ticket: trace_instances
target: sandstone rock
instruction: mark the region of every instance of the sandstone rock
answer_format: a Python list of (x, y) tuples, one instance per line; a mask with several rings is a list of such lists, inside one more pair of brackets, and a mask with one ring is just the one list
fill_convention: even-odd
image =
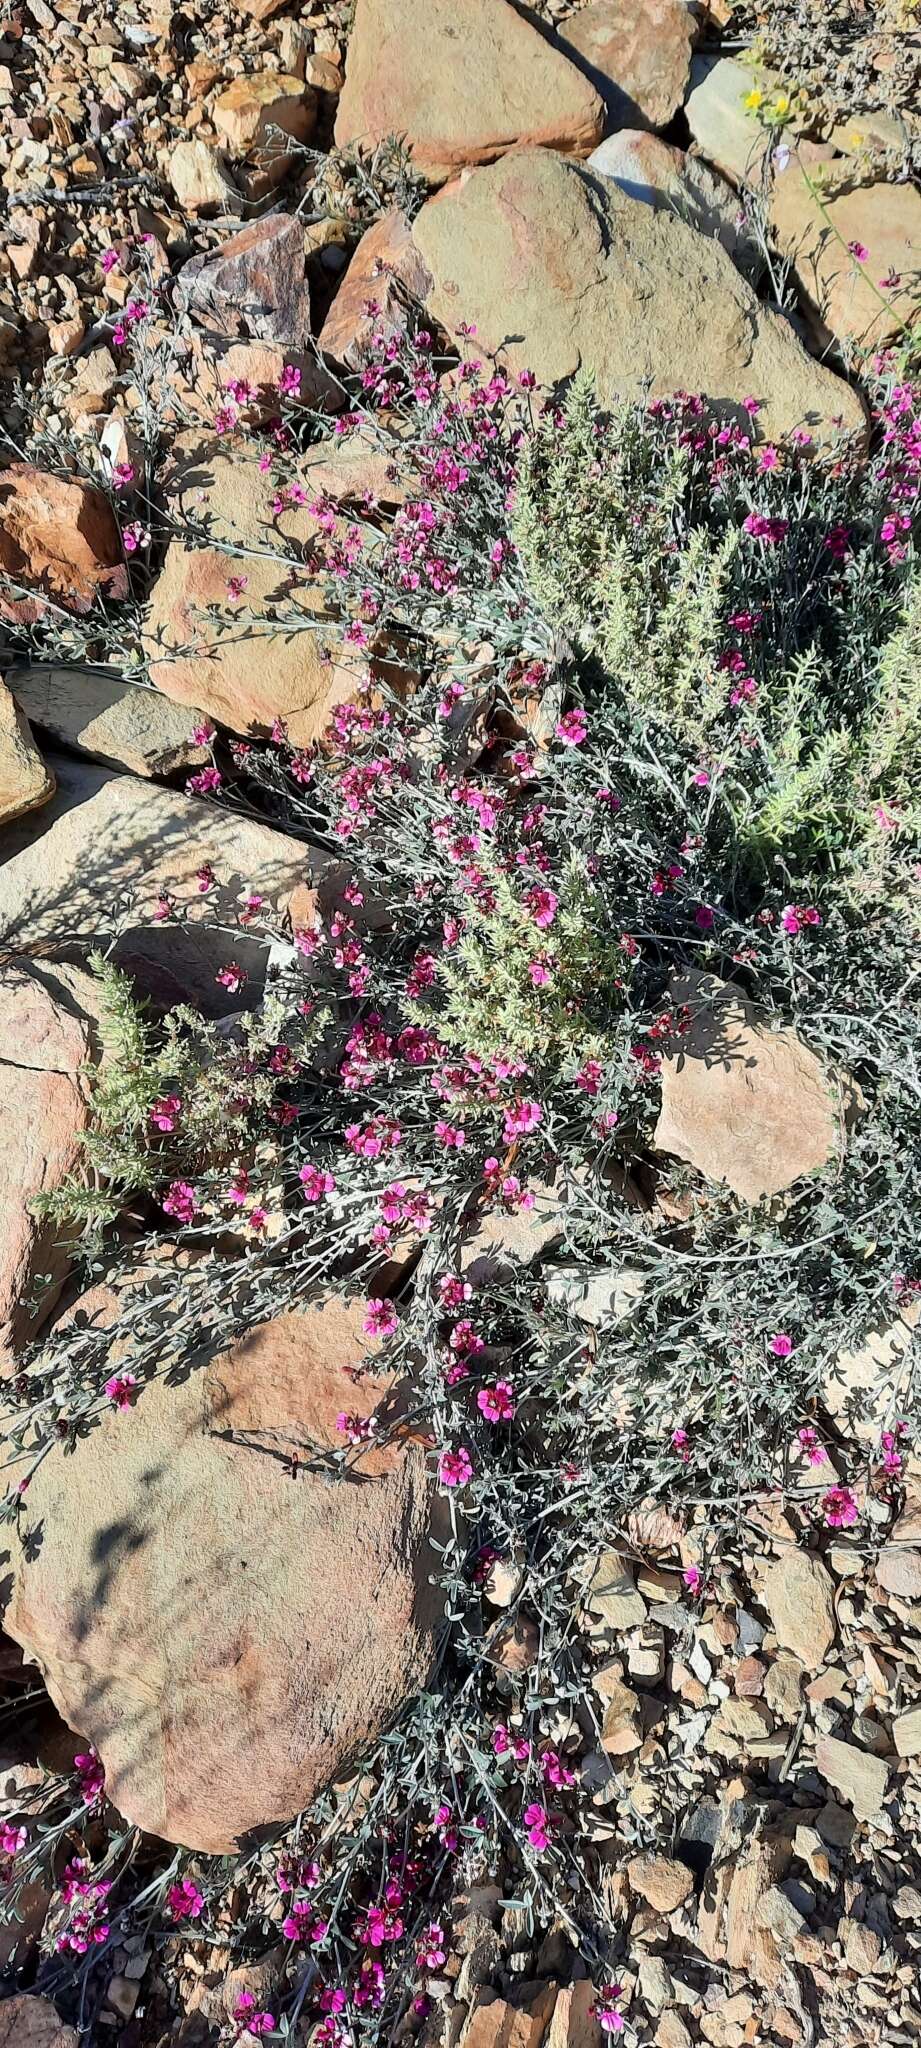
[(858, 1819), (871, 1820), (879, 1813), (887, 1794), (889, 1773), (886, 1761), (842, 1740), (824, 1735), (817, 1740), (815, 1761), (817, 1771), (848, 1802)]
[(914, 1757), (921, 1753), (921, 1707), (914, 1707), (901, 1714), (894, 1720), (892, 1733), (897, 1754), (901, 1757)]
[(295, 216), (275, 212), (249, 224), (223, 242), (219, 249), (197, 255), (183, 265), (177, 281), (177, 301), (208, 327), (227, 337), (245, 336), (268, 342), (302, 348), (312, 333), (303, 226)]
[(559, 1241), (564, 1230), (563, 1211), (559, 1195), (546, 1183), (532, 1185), (534, 1203), (532, 1208), (508, 1212), (499, 1208), (489, 1208), (483, 1212), (464, 1240), (459, 1252), (460, 1270), (475, 1288), (507, 1278), (524, 1265), (530, 1265), (551, 1245)]
[(637, 1626), (646, 1620), (646, 1604), (636, 1589), (632, 1571), (618, 1551), (609, 1548), (602, 1551), (592, 1562), (590, 1570), (585, 1580), (584, 1599), (587, 1606), (610, 1630), (621, 1631)]
[(540, 1634), (537, 1625), (529, 1615), (519, 1613), (496, 1633), (489, 1653), (491, 1661), (501, 1669), (512, 1676), (521, 1676), (531, 1669), (537, 1660), (540, 1643)]
[(726, 1902), (725, 1935), (725, 1957), (731, 1968), (741, 1969), (763, 1981), (763, 1953), (756, 1942), (757, 1918), (762, 1899), (768, 1890), (787, 1874), (791, 1857), (791, 1834), (785, 1818), (775, 1827), (769, 1815), (755, 1813), (748, 1836), (743, 1840), (732, 1865)]
[(654, 210), (549, 150), (526, 150), (472, 174), (426, 203), (414, 224), (414, 238), (434, 282), (426, 300), (429, 313), (450, 330), (462, 320), (477, 324), (477, 347), (494, 350), (509, 337), (506, 356), (513, 371), (528, 367), (548, 386), (569, 378), (581, 367), (594, 371), (600, 399), (668, 394), (679, 388), (703, 392), (723, 410), (742, 416), (742, 400), (753, 394), (763, 401), (759, 423), (773, 439), (802, 423), (822, 442), (840, 415), (846, 433), (864, 435), (864, 413), (851, 388), (806, 356), (788, 324), (761, 305), (718, 242), (705, 239), (673, 214)]
[(816, 1671), (823, 1662), (834, 1639), (833, 1582), (821, 1560), (803, 1550), (793, 1548), (785, 1550), (770, 1568), (764, 1581), (763, 1596), (774, 1631), (782, 1647), (791, 1650), (810, 1671)]
[[(71, 1255), (58, 1225), (31, 1213), (32, 1199), (59, 1187), (80, 1159), (80, 1137), (88, 1122), (87, 1092), (81, 1069), (91, 1057), (99, 1057), (97, 988), (90, 976), (68, 966), (24, 959), (0, 967), (0, 1279), (0, 1373), (13, 1371), (19, 1351), (52, 1307), (69, 1268)], [(35, 1310), (28, 1298), (39, 1275), (47, 1275), (48, 1283)]]
[[(241, 381), (249, 386), (254, 396), (246, 403), (248, 419), (258, 415), (264, 420), (278, 416), (279, 381), (285, 368), (296, 369), (300, 377), (299, 394), (302, 400), (320, 411), (335, 413), (343, 409), (347, 395), (342, 383), (325, 368), (316, 351), (251, 339), (233, 340), (212, 328), (199, 326), (192, 330), (187, 380), (181, 392), (191, 415), (212, 431), (215, 411), (233, 401), (229, 387)], [(261, 318), (259, 305), (254, 301), (239, 316), (241, 321)], [(236, 316), (229, 308), (226, 314), (228, 326)], [(272, 309), (260, 309), (271, 322)]]
[(770, 132), (761, 125), (753, 112), (744, 103), (754, 84), (752, 71), (730, 57), (695, 57), (691, 67), (692, 88), (684, 107), (691, 133), (703, 157), (736, 183), (759, 187), (773, 143)]
[[(293, 505), (274, 520), (272, 513), (273, 487), (259, 467), (257, 453), (231, 453), (218, 443), (207, 445), (181, 436), (166, 502), (178, 525), (203, 528), (205, 533), (171, 541), (150, 598), (144, 637), (151, 682), (176, 702), (201, 706), (209, 715), (237, 732), (271, 728), (276, 716), (285, 720), (293, 743), (307, 745), (323, 733), (336, 705), (353, 695), (360, 669), (326, 651), (340, 639), (334, 621), (323, 634), (324, 606), (319, 577), (311, 582), (309, 544), (320, 530), (306, 506)], [(227, 580), (234, 569), (246, 576), (245, 603), (237, 607), (235, 626), (227, 605)], [(295, 617), (306, 622), (299, 631), (272, 619), (276, 607), (287, 603), (293, 587), (296, 591)], [(297, 578), (275, 552), (286, 542), (297, 544)], [(227, 545), (262, 551), (236, 560)], [(220, 608), (215, 619), (203, 615), (207, 606)]]
[(206, 758), (205, 750), (193, 743), (193, 730), (203, 717), (200, 712), (175, 705), (162, 696), (90, 668), (38, 667), (14, 671), (11, 678), (16, 700), (31, 720), (69, 746), (76, 746), (111, 766), (122, 767), (142, 776), (163, 776), (198, 765)]
[(451, 0), (357, 0), (335, 130), (337, 145), (360, 142), (373, 146), (393, 133), (405, 137), (416, 165), (436, 184), (467, 165), (488, 163), (517, 146), (534, 144), (586, 154), (600, 138), (605, 114), (601, 100), (584, 76), (504, 0), (466, 0), (462, 10)]
[(803, 1668), (797, 1659), (790, 1657), (778, 1657), (770, 1665), (765, 1676), (764, 1691), (767, 1702), (773, 1713), (782, 1723), (789, 1725), (795, 1722), (802, 1703), (802, 1690)]
[(55, 782), (33, 739), (24, 707), (16, 701), (4, 683), (0, 680), (0, 826), (24, 813), (40, 807), (53, 795)]
[[(782, 253), (792, 262), (794, 275), (816, 317), (819, 339), (883, 347), (914, 321), (918, 307), (911, 280), (921, 266), (921, 194), (914, 185), (877, 183), (838, 194), (813, 195), (796, 151), (787, 167), (773, 182), (770, 212), (772, 230)], [(899, 288), (880, 288), (880, 280), (893, 275), (903, 279)], [(857, 260), (860, 249), (866, 251), (865, 260)]]
[(500, 1998), (474, 2007), (460, 2036), (460, 2048), (539, 2048), (554, 2009), (557, 1996), (557, 1984), (549, 1983), (540, 1987), (534, 1999), (527, 2007), (519, 2008)]
[(627, 1872), (632, 1890), (651, 1905), (655, 1910), (664, 1914), (670, 1913), (683, 1903), (693, 1889), (693, 1874), (686, 1865), (673, 1859), (653, 1854), (645, 1854), (633, 1858), (627, 1865)]
[(74, 2030), (60, 2020), (54, 2006), (48, 2000), (32, 1995), (15, 1994), (0, 2004), (0, 2048), (77, 2048), (77, 2036)]
[(35, 593), (24, 598), (15, 592), (0, 597), (0, 614), (26, 621), (39, 619), (43, 614), (42, 594), (78, 613), (88, 612), (98, 596), (125, 597), (128, 583), (117, 523), (104, 494), (82, 480), (55, 475), (25, 463), (14, 463), (0, 475), (0, 572)]
[(240, 179), (247, 197), (260, 199), (282, 182), (297, 159), (269, 130), (278, 129), (285, 136), (305, 145), (311, 140), (316, 125), (317, 95), (294, 75), (267, 71), (235, 77), (214, 102), (212, 113), (214, 124), (235, 161), (241, 164)]
[[(196, 870), (211, 863), (220, 886), (236, 898), (251, 887), (280, 909), (298, 900), (298, 924), (310, 923), (316, 905), (311, 887), (316, 857), (301, 843), (271, 828), (190, 797), (62, 755), (53, 759), (58, 792), (38, 819), (22, 818), (6, 829), (0, 878), (0, 942), (38, 951), (50, 940), (84, 954), (95, 942), (116, 898), (131, 903), (113, 957), (133, 971), (143, 988), (160, 997), (165, 977), (168, 1001), (194, 1000), (214, 1015), (229, 1007), (223, 991), (215, 986), (214, 973), (233, 957), (258, 988), (264, 975), (265, 952), (245, 937), (222, 939), (200, 925), (207, 908), (198, 892)], [(193, 927), (153, 921), (159, 896), (172, 896), (187, 906)]]
[(774, 1030), (734, 985), (692, 971), (670, 983), (670, 1001), (692, 1007), (692, 1023), (676, 1051), (662, 1061), (662, 1106), (653, 1139), (656, 1149), (686, 1161), (713, 1181), (724, 1182), (742, 1201), (751, 1202), (780, 1193), (801, 1177), (822, 1167), (841, 1146), (843, 1125), (831, 1081), (817, 1058), (790, 1027)]
[(703, 161), (665, 142), (661, 137), (639, 129), (625, 128), (606, 138), (587, 160), (586, 168), (618, 185), (625, 195), (660, 210), (669, 210), (703, 235), (719, 240), (734, 264), (750, 282), (756, 283), (764, 266), (755, 235), (748, 225), (744, 206), (728, 181)]
[(921, 1549), (890, 1542), (881, 1551), (875, 1569), (876, 1582), (886, 1591), (906, 1601), (921, 1601)]
[(682, 103), (688, 83), (694, 26), (692, 12), (681, 0), (607, 0), (590, 0), (590, 4), (563, 21), (558, 32), (565, 49), (573, 51), (605, 104), (609, 123), (615, 128), (632, 127), (665, 128)]
[(41, 1547), (15, 1546), (7, 1629), (40, 1665), (58, 1710), (103, 1759), (109, 1796), (126, 1818), (157, 1835), (214, 1854), (232, 1853), (254, 1830), (288, 1820), (378, 1736), (409, 1693), (425, 1682), (431, 1660), (438, 1596), (428, 1584), (431, 1489), (423, 1449), (415, 1442), (376, 1448), (361, 1462), (361, 1477), (333, 1482), (303, 1466), (293, 1482), (289, 1458), (338, 1443), (335, 1416), (344, 1407), (370, 1414), (389, 1383), (348, 1374), (366, 1355), (361, 1305), (331, 1301), (256, 1328), (177, 1386), (156, 1378), (144, 1387), (130, 1420), (109, 1413), (69, 1457), (53, 1451), (31, 1481), (28, 1522), (43, 1529)]
[(169, 157), (168, 174), (171, 186), (180, 206), (190, 213), (220, 212), (233, 214), (241, 209), (241, 196), (236, 185), (218, 152), (199, 139), (181, 140), (174, 145)]
[(594, 2011), (597, 1995), (591, 1980), (583, 1979), (558, 1989), (546, 2041), (546, 2048), (602, 2048), (603, 2033)]
[[(320, 332), (319, 345), (324, 352), (351, 369), (359, 369), (370, 348), (372, 334), (380, 333), (388, 340), (405, 333), (407, 325), (406, 308), (399, 287), (414, 301), (423, 302), (432, 282), (418, 252), (409, 223), (397, 209), (381, 216), (365, 233), (355, 251)], [(379, 310), (371, 315), (367, 305), (374, 304)]]
[(592, 1675), (592, 1685), (604, 1704), (601, 1737), (601, 1746), (607, 1755), (625, 1755), (641, 1746), (642, 1739), (642, 1711), (640, 1699), (636, 1692), (621, 1680), (617, 1665), (603, 1666)]

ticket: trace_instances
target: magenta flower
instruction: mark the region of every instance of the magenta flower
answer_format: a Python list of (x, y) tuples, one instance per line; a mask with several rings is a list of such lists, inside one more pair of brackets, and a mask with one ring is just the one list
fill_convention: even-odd
[(131, 1372), (126, 1371), (109, 1378), (105, 1383), (104, 1391), (109, 1400), (120, 1413), (130, 1412), (139, 1383)]
[(336, 1190), (336, 1182), (334, 1176), (328, 1171), (306, 1162), (299, 1170), (298, 1177), (301, 1183), (305, 1200), (314, 1204)]
[(600, 1987), (597, 1999), (591, 2009), (595, 2016), (602, 2031), (609, 2033), (618, 2033), (624, 2030), (624, 2021), (618, 2002), (622, 1996), (623, 1988), (619, 1983), (611, 1983)]
[(533, 1802), (524, 1810), (523, 1819), (529, 1844), (539, 1852), (549, 1847), (552, 1835), (552, 1820), (543, 1803)]
[(205, 1903), (203, 1895), (191, 1879), (187, 1877), (169, 1887), (167, 1894), (167, 1904), (174, 1924), (187, 1919), (200, 1919)]
[(176, 1120), (182, 1107), (181, 1098), (175, 1095), (170, 1095), (156, 1101), (149, 1112), (149, 1122), (163, 1133), (171, 1132), (175, 1127)]
[(215, 977), (216, 982), (232, 993), (236, 993), (245, 986), (248, 978), (246, 971), (235, 962), (231, 962), (217, 973)]
[(444, 1449), (440, 1455), (438, 1465), (438, 1477), (442, 1486), (451, 1489), (465, 1486), (472, 1477), (473, 1467), (469, 1452), (462, 1446), (456, 1450)]
[(200, 1206), (194, 1188), (184, 1181), (173, 1181), (162, 1201), (162, 1207), (165, 1213), (174, 1217), (181, 1223), (191, 1223), (200, 1211)]
[(858, 1519), (858, 1506), (851, 1490), (846, 1486), (837, 1485), (831, 1488), (824, 1495), (821, 1503), (827, 1524), (831, 1527), (849, 1527)]
[(398, 1321), (397, 1312), (392, 1302), (376, 1297), (368, 1299), (363, 1325), (364, 1332), (367, 1336), (386, 1338), (391, 1336), (397, 1331)]
[(446, 1951), (444, 1945), (444, 1929), (439, 1923), (431, 1922), (424, 1930), (416, 1957), (417, 1968), (431, 1971), (437, 1969), (446, 1961)]
[(526, 893), (525, 902), (537, 925), (542, 928), (547, 928), (554, 920), (558, 906), (558, 899), (554, 892), (548, 888), (536, 885)]
[(220, 771), (213, 766), (202, 770), (186, 780), (186, 792), (192, 794), (209, 795), (218, 793), (223, 785), (223, 778)]
[(767, 1347), (772, 1354), (779, 1358), (785, 1358), (791, 1355), (794, 1348), (793, 1341), (787, 1333), (780, 1331), (768, 1338)]
[(86, 1806), (92, 1806), (98, 1803), (102, 1796), (104, 1788), (104, 1770), (100, 1759), (94, 1749), (90, 1748), (85, 1752), (75, 1755), (74, 1764), (80, 1785), (81, 1795)]
[(508, 1380), (500, 1379), (494, 1385), (481, 1388), (477, 1396), (477, 1406), (488, 1422), (495, 1424), (512, 1420), (516, 1413), (516, 1404), (512, 1384)]
[(324, 1939), (328, 1929), (328, 1922), (323, 1919), (308, 1900), (300, 1899), (292, 1904), (291, 1910), (282, 1923), (282, 1932), (286, 1939), (293, 1941), (302, 1941), (315, 1945), (320, 1943)]
[(576, 746), (583, 744), (587, 736), (588, 729), (585, 711), (581, 707), (577, 707), (560, 718), (555, 727), (555, 736), (562, 744)]
[(862, 263), (866, 263), (869, 259), (869, 249), (858, 240), (853, 240), (848, 243), (848, 249), (857, 262)]
[(700, 1592), (702, 1583), (702, 1574), (697, 1566), (689, 1566), (683, 1571), (682, 1576), (683, 1581), (692, 1595), (696, 1595)]
[(506, 1143), (510, 1143), (516, 1137), (530, 1134), (537, 1129), (542, 1120), (543, 1114), (541, 1106), (536, 1102), (518, 1097), (515, 1103), (504, 1111), (504, 1125), (503, 1136)]

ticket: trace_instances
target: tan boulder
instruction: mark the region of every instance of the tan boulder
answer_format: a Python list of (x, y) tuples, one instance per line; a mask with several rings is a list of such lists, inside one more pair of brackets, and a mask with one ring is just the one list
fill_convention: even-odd
[[(318, 552), (310, 556), (320, 526), (306, 506), (296, 505), (273, 517), (274, 487), (259, 466), (257, 454), (199, 442), (192, 436), (182, 440), (167, 491), (168, 509), (177, 525), (189, 529), (188, 538), (171, 540), (150, 598), (144, 636), (151, 682), (176, 702), (197, 705), (236, 733), (271, 728), (276, 716), (284, 720), (294, 744), (309, 744), (323, 733), (336, 706), (353, 695), (363, 664), (333, 657), (339, 629), (325, 612)], [(234, 573), (245, 578), (244, 600), (234, 608), (228, 602), (227, 581)], [(234, 547), (257, 552), (234, 556)]]
[(42, 617), (43, 595), (78, 613), (87, 613), (99, 596), (121, 598), (127, 594), (128, 584), (117, 521), (103, 493), (78, 478), (58, 476), (26, 463), (14, 463), (0, 477), (0, 579), (7, 577), (36, 594), (23, 597), (15, 590), (0, 597), (0, 614), (26, 621)]
[(335, 130), (335, 142), (375, 145), (393, 134), (405, 137), (415, 163), (432, 182), (442, 182), (464, 166), (487, 163), (522, 145), (538, 145), (586, 154), (601, 137), (604, 117), (603, 103), (586, 78), (505, 0), (465, 0), (461, 9), (454, 0), (357, 0)]
[(833, 1079), (792, 1028), (770, 1029), (766, 1018), (731, 984), (692, 971), (669, 984), (672, 1003), (691, 1006), (692, 1023), (674, 1051), (662, 1061), (662, 1104), (653, 1140), (656, 1150), (684, 1160), (714, 1182), (724, 1182), (742, 1201), (753, 1202), (784, 1191), (800, 1178), (825, 1166), (843, 1144), (844, 1120)]
[(767, 1572), (763, 1588), (763, 1598), (779, 1643), (796, 1655), (809, 1670), (818, 1670), (830, 1649), (835, 1633), (832, 1580), (822, 1561), (804, 1550), (792, 1547), (785, 1550)]
[(667, 1914), (677, 1909), (693, 1890), (694, 1882), (691, 1870), (684, 1863), (656, 1854), (644, 1854), (634, 1857), (627, 1865), (627, 1873), (633, 1892), (645, 1900), (658, 1912)]
[(168, 165), (169, 181), (180, 206), (190, 213), (237, 213), (241, 205), (241, 196), (219, 153), (199, 138), (187, 138), (176, 143), (169, 154)]
[[(367, 230), (355, 251), (320, 332), (319, 345), (324, 352), (352, 369), (360, 368), (376, 332), (388, 340), (406, 333), (407, 310), (400, 286), (412, 301), (422, 302), (433, 282), (421, 259), (406, 217), (397, 209), (382, 216)], [(379, 309), (373, 313), (367, 311), (371, 303)]]
[(613, 181), (630, 198), (676, 214), (705, 237), (718, 239), (742, 274), (755, 283), (763, 267), (763, 258), (735, 191), (727, 179), (694, 155), (664, 141), (662, 137), (643, 129), (624, 128), (605, 138), (587, 161), (586, 169)]
[(12, 1997), (0, 2004), (0, 2048), (77, 2048), (77, 2036), (74, 2030), (60, 2019), (52, 2002), (37, 1996), (15, 1993)]
[(282, 135), (305, 145), (311, 140), (316, 125), (317, 107), (316, 94), (298, 77), (284, 73), (266, 72), (236, 76), (215, 101), (212, 110), (214, 125), (236, 163), (240, 164), (240, 181), (248, 198), (261, 198), (282, 183), (297, 159), (271, 131), (279, 130)]
[[(788, 166), (774, 181), (770, 209), (771, 227), (782, 253), (792, 263), (794, 275), (814, 314), (820, 339), (882, 347), (917, 319), (918, 309), (914, 280), (921, 266), (921, 193), (912, 183), (877, 183), (834, 195), (823, 193), (813, 168), (808, 178), (795, 151)], [(880, 281), (891, 276), (901, 281), (889, 289)]]
[[(114, 957), (134, 974), (144, 990), (167, 1002), (197, 1001), (212, 1015), (240, 1003), (214, 984), (215, 972), (233, 959), (245, 969), (253, 986), (260, 985), (265, 973), (265, 949), (245, 935), (221, 934), (214, 929), (214, 906), (198, 892), (197, 871), (210, 863), (228, 909), (250, 888), (262, 894), (270, 910), (296, 909), (296, 923), (309, 924), (315, 911), (316, 856), (302, 843), (266, 825), (186, 795), (61, 754), (54, 758), (57, 792), (42, 813), (17, 820), (5, 829), (0, 877), (0, 943), (27, 951), (66, 945), (81, 956), (95, 944), (116, 900), (125, 906)], [(159, 922), (156, 915), (161, 897), (182, 905), (182, 921)]]
[(590, 0), (590, 4), (573, 14), (561, 24), (558, 33), (565, 48), (573, 52), (605, 103), (609, 123), (616, 128), (627, 126), (665, 128), (682, 103), (688, 84), (695, 20), (685, 0), (617, 0)]
[[(11, 677), (17, 703), (30, 719), (58, 739), (116, 767), (124, 767), (141, 776), (164, 776), (199, 765), (207, 758), (205, 750), (194, 743), (193, 730), (201, 721), (201, 712), (176, 705), (163, 696), (90, 668), (39, 666), (15, 671)], [(48, 795), (54, 790), (53, 778), (48, 777)]]
[(880, 1811), (888, 1792), (889, 1767), (885, 1760), (852, 1744), (828, 1735), (820, 1735), (816, 1744), (815, 1767), (820, 1776), (837, 1790), (851, 1807), (858, 1819), (873, 1820)]
[(530, 367), (544, 386), (571, 378), (580, 367), (593, 371), (602, 404), (615, 396), (666, 395), (680, 389), (703, 393), (721, 409), (741, 416), (745, 397), (761, 399), (760, 427), (773, 439), (802, 424), (819, 440), (837, 437), (839, 416), (846, 434), (864, 436), (864, 408), (847, 384), (807, 356), (787, 323), (760, 303), (717, 240), (706, 240), (682, 219), (644, 204), (549, 150), (526, 150), (472, 174), (427, 202), (414, 223), (414, 240), (434, 281), (426, 302), (430, 314), (451, 330), (462, 321), (476, 323), (478, 348), (496, 349), (511, 335), (506, 354), (512, 370)]
[(15, 1545), (6, 1629), (40, 1665), (52, 1698), (67, 1721), (102, 1756), (109, 1796), (120, 1812), (150, 1833), (213, 1854), (233, 1853), (254, 1831), (289, 1820), (376, 1738), (429, 1673), (440, 1596), (427, 1580), (437, 1561), (428, 1544), (432, 1491), (423, 1448), (410, 1441), (372, 1450), (351, 1479), (305, 1469), (313, 1450), (341, 1444), (335, 1417), (343, 1409), (370, 1415), (390, 1381), (348, 1376), (368, 1359), (361, 1304), (332, 1301), (259, 1327), (176, 1386), (158, 1378), (145, 1385), (129, 1417), (110, 1411), (68, 1457), (53, 1449), (31, 1481), (27, 1523), (44, 1531), (41, 1546)]
[(738, 185), (760, 186), (774, 140), (770, 131), (758, 120), (756, 111), (745, 104), (756, 83), (751, 69), (732, 57), (699, 56), (693, 60), (691, 71), (692, 88), (684, 107), (692, 137), (702, 156)]
[(55, 785), (53, 775), (45, 764), (32, 736), (24, 706), (16, 701), (4, 683), (0, 680), (0, 825), (41, 806), (51, 798)]
[[(30, 1207), (36, 1195), (54, 1192), (77, 1165), (88, 1120), (88, 1091), (82, 1070), (89, 1059), (98, 1056), (98, 992), (91, 976), (66, 965), (21, 959), (0, 968), (0, 1374), (13, 1372), (19, 1353), (54, 1304), (70, 1266), (70, 1250), (58, 1225), (34, 1215)], [(48, 1280), (35, 1307), (29, 1299), (40, 1275)]]

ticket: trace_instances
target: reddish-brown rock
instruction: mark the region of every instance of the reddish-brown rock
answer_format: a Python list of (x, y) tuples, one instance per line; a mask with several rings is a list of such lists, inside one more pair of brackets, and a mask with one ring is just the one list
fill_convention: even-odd
[[(80, 1069), (97, 1052), (97, 988), (90, 977), (74, 968), (24, 960), (0, 967), (0, 1374), (13, 1371), (18, 1352), (53, 1305), (70, 1265), (70, 1253), (57, 1225), (32, 1214), (30, 1204), (37, 1195), (54, 1191), (74, 1168), (80, 1157), (80, 1138), (88, 1123), (87, 1088)], [(28, 1305), (33, 1285), (40, 1274), (49, 1276), (38, 1313)]]
[(6, 576), (36, 595), (22, 597), (17, 591), (0, 594), (0, 614), (26, 621), (39, 619), (43, 613), (42, 594), (78, 613), (86, 613), (99, 596), (125, 597), (128, 585), (118, 525), (103, 493), (79, 479), (55, 475), (25, 463), (15, 463), (0, 476), (0, 577)]
[(695, 18), (685, 0), (591, 0), (591, 4), (565, 19), (558, 32), (565, 49), (572, 50), (604, 102), (610, 124), (616, 128), (633, 126), (657, 129), (665, 127), (681, 105), (688, 85)]
[(202, 324), (228, 338), (246, 337), (265, 342), (302, 347), (311, 335), (311, 318), (303, 226), (295, 216), (275, 212), (249, 224), (223, 242), (218, 249), (195, 256), (182, 266), (177, 282), (177, 298)]
[[(313, 1450), (341, 1443), (335, 1417), (343, 1408), (369, 1414), (390, 1383), (370, 1377), (354, 1384), (347, 1371), (367, 1360), (361, 1305), (332, 1301), (259, 1327), (176, 1386), (158, 1379), (144, 1387), (130, 1416), (106, 1415), (69, 1457), (52, 1450), (31, 1481), (27, 1525), (43, 1527), (40, 1547), (16, 1541), (7, 1630), (39, 1664), (64, 1719), (102, 1755), (110, 1798), (127, 1818), (155, 1834), (210, 1853), (232, 1853), (252, 1830), (287, 1820), (376, 1739), (408, 1695), (427, 1680), (440, 1597), (427, 1580), (437, 1561), (427, 1542), (433, 1490), (422, 1447), (410, 1441), (372, 1450), (353, 1474), (336, 1481), (304, 1467)], [(302, 1460), (298, 1478), (291, 1477), (292, 1453)]]
[(603, 103), (586, 77), (504, 0), (414, 0), (357, 0), (334, 136), (339, 145), (362, 141), (373, 146), (393, 134), (405, 137), (415, 162), (431, 181), (440, 182), (465, 166), (486, 163), (523, 144), (536, 144), (584, 155), (600, 140), (604, 119)]
[[(355, 370), (361, 366), (374, 333), (381, 333), (387, 340), (405, 333), (407, 326), (407, 294), (410, 301), (423, 302), (432, 282), (414, 242), (409, 222), (397, 209), (374, 221), (357, 247), (321, 330), (319, 341), (321, 349), (336, 360)], [(368, 308), (372, 303), (378, 310), (372, 314)]]

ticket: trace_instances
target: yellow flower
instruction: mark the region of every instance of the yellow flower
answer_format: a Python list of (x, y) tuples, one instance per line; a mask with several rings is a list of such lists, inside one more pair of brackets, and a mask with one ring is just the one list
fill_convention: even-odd
[(753, 88), (744, 99), (744, 105), (752, 111), (756, 110), (762, 105), (764, 96), (761, 90), (757, 88)]
[(791, 100), (788, 94), (782, 93), (777, 95), (774, 104), (774, 112), (779, 116), (787, 115), (791, 108)]

